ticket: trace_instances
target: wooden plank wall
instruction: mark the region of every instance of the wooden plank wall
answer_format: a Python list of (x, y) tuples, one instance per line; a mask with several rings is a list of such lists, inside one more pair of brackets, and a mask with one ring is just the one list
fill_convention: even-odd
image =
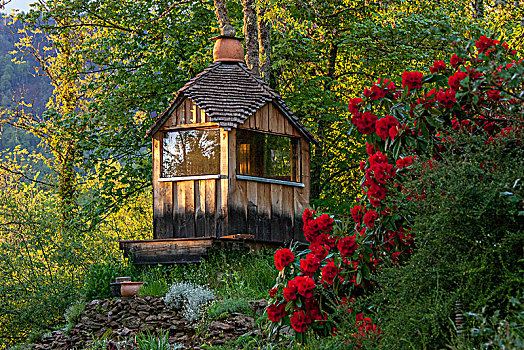
[[(310, 166), (310, 148), (309, 143), (287, 118), (281, 114), (273, 104), (269, 103), (260, 109), (243, 124), (238, 127), (242, 129), (249, 129), (296, 137), (300, 138), (299, 146), (301, 157), (301, 175), (304, 188), (275, 184), (271, 184), (242, 180), (238, 180), (233, 177), (230, 181), (229, 216), (229, 228), (230, 234), (249, 234), (254, 235), (256, 239), (275, 241), (286, 241), (297, 240), (304, 241), (302, 215), (305, 208), (309, 206)], [(236, 149), (236, 139), (235, 130), (232, 130), (229, 141), (231, 150)], [(230, 174), (235, 173), (236, 159), (230, 158)]]
[(188, 127), (214, 127), (207, 114), (190, 100), (185, 100), (174, 112), (153, 138), (153, 213), (154, 239), (169, 238), (214, 237), (221, 235), (222, 223), (224, 217), (221, 211), (222, 206), (221, 199), (223, 180), (215, 179), (170, 182), (158, 181), (160, 177), (162, 133), (167, 130)]
[(256, 239), (281, 242), (295, 240), (304, 241), (302, 227), (302, 212), (309, 204), (310, 171), (309, 166), (309, 143), (284, 115), (271, 103), (264, 106), (239, 127), (300, 138), (299, 146), (301, 157), (301, 178), (305, 188), (240, 180), (236, 180), (236, 130), (220, 131), (221, 149), (220, 179), (168, 182), (158, 182), (160, 176), (162, 132), (171, 129), (190, 127), (208, 127), (212, 126), (207, 115), (190, 100), (186, 100), (174, 111), (169, 119), (153, 137), (153, 205), (154, 239), (167, 238), (217, 237), (237, 234), (252, 234)]

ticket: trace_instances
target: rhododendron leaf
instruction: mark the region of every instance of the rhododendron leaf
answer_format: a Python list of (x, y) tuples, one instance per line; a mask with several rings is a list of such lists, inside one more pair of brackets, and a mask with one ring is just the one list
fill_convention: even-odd
[(296, 306), (300, 308), (301, 306), (302, 308), (302, 302), (300, 297), (298, 297), (295, 301)]
[(422, 82), (423, 83), (432, 83), (442, 81), (447, 81), (447, 77), (443, 75), (439, 74), (431, 74), (423, 77)]
[(362, 272), (363, 271), (359, 270), (356, 275), (356, 279), (355, 280), (356, 284), (361, 285), (362, 283)]
[(366, 264), (362, 266), (362, 272), (363, 278), (365, 278), (367, 280), (371, 279), (370, 278), (370, 269), (368, 265)]
[(398, 158), (401, 146), (401, 139), (396, 139), (394, 143), (393, 151), (393, 155), (396, 160)]
[(289, 301), (291, 302), (288, 302), (285, 308), (285, 311), (288, 311), (292, 309), (294, 305), (294, 301)]
[(415, 115), (417, 119), (421, 117), (425, 110), (424, 106), (423, 104), (419, 104), (414, 107), (414, 115)]
[(425, 122), (421, 122), (419, 123), (420, 127), (420, 130), (422, 133), (426, 141), (427, 140), (429, 139), (429, 130), (428, 130), (426, 125)]
[(433, 117), (431, 114), (426, 116), (426, 119), (430, 125), (438, 129), (440, 129), (442, 122), (439, 120)]

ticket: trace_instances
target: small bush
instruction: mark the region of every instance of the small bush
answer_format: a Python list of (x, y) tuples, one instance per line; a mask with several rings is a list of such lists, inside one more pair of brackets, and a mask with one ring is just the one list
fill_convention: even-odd
[(89, 300), (110, 298), (112, 293), (108, 284), (114, 282), (116, 277), (124, 275), (127, 267), (123, 262), (100, 262), (92, 265), (87, 274), (85, 280), (85, 295), (87, 300)]
[(162, 330), (159, 334), (153, 334), (147, 330), (145, 333), (141, 333), (136, 339), (136, 343), (139, 350), (172, 350), (181, 349), (185, 347), (180, 344), (175, 344), (171, 345), (168, 341), (169, 336), (169, 332), (167, 330), (164, 334)]
[(211, 320), (219, 319), (232, 313), (240, 313), (248, 315), (253, 313), (250, 307), (247, 299), (243, 298), (229, 298), (222, 300), (218, 300), (212, 303), (209, 307), (207, 311), (208, 315)]
[(169, 289), (169, 287), (166, 281), (164, 280), (161, 280), (157, 281), (145, 281), (143, 286), (139, 289), (138, 295), (139, 297), (150, 296), (157, 297), (161, 297), (165, 296)]
[(66, 322), (66, 326), (65, 330), (68, 334), (72, 328), (73, 329), (80, 319), (80, 317), (83, 312), (85, 308), (85, 302), (82, 300), (76, 302), (69, 307), (66, 311), (64, 315), (64, 317)]
[(175, 308), (183, 310), (183, 316), (187, 319), (192, 322), (199, 320), (202, 315), (202, 308), (209, 302), (215, 298), (215, 294), (206, 287), (186, 282), (179, 282), (181, 283), (176, 283), (171, 286), (165, 298), (165, 302), (168, 307)]

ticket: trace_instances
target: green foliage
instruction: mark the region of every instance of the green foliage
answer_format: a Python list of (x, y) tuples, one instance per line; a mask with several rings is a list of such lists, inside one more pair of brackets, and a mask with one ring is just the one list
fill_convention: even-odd
[(207, 314), (210, 319), (213, 320), (221, 319), (226, 317), (232, 313), (241, 313), (245, 315), (249, 315), (252, 314), (252, 309), (250, 308), (248, 300), (244, 298), (239, 298), (231, 297), (226, 299), (217, 300), (210, 305), (207, 310)]
[(70, 330), (74, 328), (80, 319), (80, 317), (83, 312), (85, 308), (85, 301), (84, 303), (83, 299), (72, 304), (66, 311), (64, 315), (64, 318), (66, 323), (66, 327), (65, 330), (68, 334)]
[(185, 347), (180, 344), (171, 345), (168, 341), (169, 336), (169, 332), (167, 330), (166, 332), (160, 331), (160, 333), (156, 334), (147, 331), (139, 334), (136, 339), (136, 343), (139, 350), (170, 350), (181, 349)]
[(125, 267), (122, 263), (112, 262), (99, 262), (90, 266), (88, 273), (86, 275), (84, 284), (85, 286), (85, 296), (87, 300), (111, 298), (111, 293), (109, 283), (115, 282), (115, 278), (119, 276), (127, 276)]
[(145, 282), (143, 286), (140, 289), (138, 295), (139, 297), (150, 296), (157, 297), (161, 297), (165, 296), (169, 289), (169, 285), (164, 281), (151, 281), (149, 282)]
[(450, 143), (451, 150), (446, 152), (430, 172), (422, 161), (411, 177), (411, 188), (425, 188), (426, 197), (418, 200), (405, 200), (397, 204), (401, 214), (408, 219), (417, 238), (417, 249), (406, 265), (385, 270), (376, 275), (379, 288), (371, 303), (375, 305), (378, 322), (383, 331), (383, 342), (388, 349), (419, 348), (426, 346), (441, 348), (452, 343), (455, 331), (452, 323), (456, 301), (461, 300), (465, 309), (478, 312), (484, 308), (491, 314), (496, 310), (501, 310), (501, 316), (505, 318), (509, 305), (509, 300), (524, 288), (522, 252), (524, 244), (524, 217), (517, 214), (522, 210), (524, 191), (521, 177), (524, 172), (524, 153), (518, 133), (499, 140), (486, 147), (483, 138), (463, 132)]

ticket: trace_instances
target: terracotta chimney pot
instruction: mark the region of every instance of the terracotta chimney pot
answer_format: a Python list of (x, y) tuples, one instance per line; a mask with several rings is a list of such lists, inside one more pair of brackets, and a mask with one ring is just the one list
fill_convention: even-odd
[(214, 38), (216, 41), (214, 47), (213, 54), (214, 62), (222, 61), (223, 62), (244, 62), (244, 50), (239, 38), (231, 37), (222, 35)]

